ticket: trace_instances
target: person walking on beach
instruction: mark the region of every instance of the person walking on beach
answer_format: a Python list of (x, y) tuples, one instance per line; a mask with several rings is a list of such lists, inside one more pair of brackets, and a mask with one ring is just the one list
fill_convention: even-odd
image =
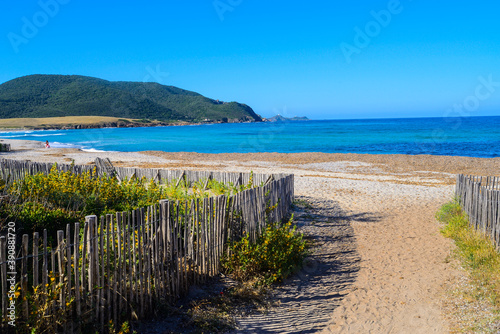
[(50, 148), (50, 146), (48, 140), (47, 140), (45, 144), (45, 148)]

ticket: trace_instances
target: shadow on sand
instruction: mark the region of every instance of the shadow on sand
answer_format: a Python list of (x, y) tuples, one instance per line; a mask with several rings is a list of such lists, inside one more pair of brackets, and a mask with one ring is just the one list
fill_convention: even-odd
[(295, 219), (300, 229), (311, 242), (312, 246), (311, 253), (306, 260), (303, 268), (276, 290), (275, 295), (277, 306), (271, 309), (265, 314), (255, 314), (251, 316), (238, 319), (238, 333), (315, 333), (326, 327), (335, 308), (339, 306), (343, 298), (347, 294), (358, 275), (360, 258), (356, 248), (356, 242), (353, 229), (351, 225), (351, 221), (377, 222), (381, 217), (369, 213), (351, 214), (345, 214), (336, 201), (307, 197), (297, 197), (298, 201), (294, 208)]

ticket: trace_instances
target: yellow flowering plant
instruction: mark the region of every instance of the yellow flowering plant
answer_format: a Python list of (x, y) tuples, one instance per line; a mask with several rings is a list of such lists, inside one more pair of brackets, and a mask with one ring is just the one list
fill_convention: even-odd
[[(67, 278), (61, 282), (59, 276), (51, 271), (48, 272), (48, 282), (45, 286), (41, 285), (33, 288), (33, 291), (27, 291), (24, 297), (28, 302), (28, 306), (29, 314), (28, 319), (24, 320), (19, 313), (18, 319), (23, 319), (16, 323), (16, 333), (55, 333), (59, 332), (63, 329), (63, 325), (70, 319), (73, 312), (74, 302), (74, 297), (64, 300), (64, 306), (61, 305), (60, 295), (62, 290), (68, 288), (68, 283)], [(21, 295), (16, 291), (17, 305), (22, 305)], [(17, 307), (16, 311), (22, 313), (22, 307)]]
[[(66, 224), (71, 224), (78, 221), (82, 222), (86, 215), (100, 215), (131, 210), (152, 205), (163, 199), (185, 203), (195, 199), (207, 198), (212, 195), (231, 195), (237, 192), (253, 187), (253, 174), (251, 174), (249, 183), (236, 187), (231, 184), (227, 185), (212, 179), (208, 180), (204, 179), (194, 182), (188, 182), (184, 179), (171, 181), (161, 185), (153, 180), (133, 177), (124, 179), (120, 181), (114, 177), (106, 175), (98, 176), (96, 169), (79, 174), (73, 173), (71, 169), (65, 172), (58, 169), (55, 163), (48, 174), (39, 173), (35, 175), (26, 175), (22, 180), (14, 181), (4, 190), (11, 200), (0, 202), (0, 229), (6, 221), (18, 221), (25, 233), (40, 232), (46, 228), (50, 239), (55, 235), (56, 231), (65, 228)], [(187, 205), (182, 205), (179, 212), (183, 215)]]

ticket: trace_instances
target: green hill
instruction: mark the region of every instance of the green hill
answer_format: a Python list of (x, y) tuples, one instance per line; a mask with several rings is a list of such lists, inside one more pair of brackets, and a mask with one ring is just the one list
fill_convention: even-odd
[(262, 120), (249, 106), (235, 102), (222, 102), (207, 98), (197, 93), (172, 86), (168, 86), (147, 82), (113, 82), (91, 77), (72, 75), (30, 75), (11, 80), (0, 85), (0, 118), (32, 118), (74, 116), (106, 116), (131, 119), (145, 119), (169, 122), (227, 122), (258, 121)]

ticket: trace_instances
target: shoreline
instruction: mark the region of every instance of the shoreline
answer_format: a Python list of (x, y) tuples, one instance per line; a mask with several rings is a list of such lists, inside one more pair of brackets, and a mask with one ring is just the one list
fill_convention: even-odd
[(120, 166), (141, 167), (150, 168), (167, 166), (169, 168), (204, 169), (216, 167), (228, 170), (233, 166), (265, 170), (268, 165), (278, 165), (284, 168), (298, 168), (302, 170), (334, 172), (349, 172), (378, 175), (401, 174), (432, 174), (441, 175), (448, 174), (447, 179), (458, 174), (468, 174), (488, 176), (500, 176), (500, 158), (484, 158), (459, 156), (388, 154), (328, 153), (314, 152), (286, 153), (267, 152), (253, 153), (206, 153), (184, 152), (144, 151), (129, 152), (90, 150), (73, 147), (69, 148), (52, 147), (45, 150), (43, 141), (12, 139), (0, 139), (1, 143), (11, 143), (12, 152), (0, 152), (0, 157), (10, 159), (50, 162), (69, 163), (74, 160), (76, 164), (90, 164), (98, 157), (102, 158), (109, 157), (113, 164)]

